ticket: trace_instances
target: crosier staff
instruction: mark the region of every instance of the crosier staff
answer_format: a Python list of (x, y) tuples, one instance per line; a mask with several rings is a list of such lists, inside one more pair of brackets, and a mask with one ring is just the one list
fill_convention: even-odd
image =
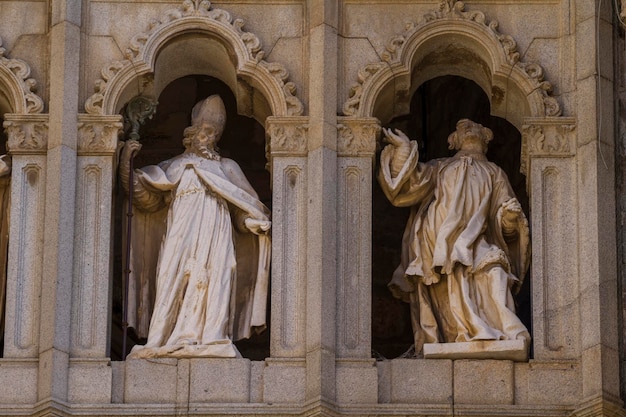
[[(125, 147), (131, 144), (131, 141), (136, 143), (133, 148), (128, 159), (128, 177), (127, 175), (128, 187), (126, 245), (125, 251), (126, 253), (125, 263), (123, 271), (123, 286), (122, 297), (123, 301), (122, 322), (122, 360), (126, 360), (127, 352), (128, 324), (128, 303), (129, 283), (131, 270), (130, 265), (133, 209), (133, 207), (134, 159), (141, 146), (138, 142), (140, 138), (139, 131), (140, 127), (147, 119), (151, 119), (156, 111), (157, 102), (147, 97), (141, 95), (134, 98), (127, 104), (125, 121), (131, 126), (127, 141)], [(125, 169), (122, 165), (121, 169)]]

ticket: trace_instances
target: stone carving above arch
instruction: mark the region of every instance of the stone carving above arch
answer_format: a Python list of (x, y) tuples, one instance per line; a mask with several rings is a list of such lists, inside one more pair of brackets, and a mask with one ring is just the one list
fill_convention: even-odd
[(148, 75), (153, 72), (157, 56), (166, 43), (182, 33), (196, 33), (212, 35), (234, 55), (236, 76), (250, 81), (261, 90), (268, 102), (273, 116), (300, 116), (303, 112), (303, 105), (296, 95), (296, 85), (289, 80), (289, 74), (285, 67), (279, 63), (265, 61), (261, 42), (255, 34), (245, 31), (243, 19), (235, 19), (225, 10), (212, 8), (211, 2), (207, 0), (184, 0), (179, 7), (168, 10), (158, 19), (151, 20), (146, 31), (134, 36), (125, 52), (125, 59), (111, 62), (102, 69), (100, 78), (95, 82), (95, 93), (85, 102), (85, 109), (88, 114), (99, 115), (109, 115), (115, 113), (117, 102), (124, 88), (139, 77)]
[(6, 50), (2, 45), (2, 41), (0, 38), (0, 83), (8, 89), (7, 94), (12, 106), (11, 112), (19, 114), (37, 114), (42, 112), (44, 108), (43, 100), (39, 96), (35, 94), (37, 83), (33, 78), (29, 78), (31, 70), (27, 63), (19, 59), (13, 59), (6, 56)]
[[(343, 107), (343, 112), (345, 116), (367, 117), (372, 116), (376, 97), (391, 80), (404, 77), (410, 77), (415, 64), (413, 60), (419, 47), (433, 38), (451, 35), (456, 39), (464, 38), (473, 44), (478, 45), (484, 53), (480, 58), (488, 65), (493, 78), (496, 74), (504, 78), (509, 78), (519, 87), (529, 104), (530, 112), (524, 116), (537, 117), (561, 116), (561, 109), (556, 99), (551, 96), (552, 85), (544, 79), (543, 69), (540, 65), (521, 61), (516, 42), (512, 36), (499, 33), (497, 20), (488, 21), (484, 13), (480, 11), (466, 11), (464, 2), (452, 0), (440, 0), (438, 10), (427, 13), (417, 22), (406, 23), (403, 34), (394, 37), (389, 41), (380, 61), (366, 65), (359, 70), (357, 81), (351, 88), (348, 98)], [(401, 88), (408, 89), (407, 82), (395, 82)], [(498, 91), (494, 83), (491, 87)]]

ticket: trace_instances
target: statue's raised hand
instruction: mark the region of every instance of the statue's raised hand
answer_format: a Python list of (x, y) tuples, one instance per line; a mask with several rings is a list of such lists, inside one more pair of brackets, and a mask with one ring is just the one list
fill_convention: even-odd
[(409, 143), (410, 141), (406, 134), (398, 129), (393, 129), (393, 131), (388, 128), (383, 128), (383, 132), (385, 136), (384, 139), (387, 142), (398, 148), (409, 147)]

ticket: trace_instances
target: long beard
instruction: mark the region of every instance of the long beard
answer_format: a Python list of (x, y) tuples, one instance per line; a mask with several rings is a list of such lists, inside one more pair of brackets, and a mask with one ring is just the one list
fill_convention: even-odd
[(221, 157), (215, 148), (211, 148), (204, 146), (194, 146), (193, 151), (198, 155), (202, 157), (210, 160), (214, 160), (218, 161), (221, 160)]

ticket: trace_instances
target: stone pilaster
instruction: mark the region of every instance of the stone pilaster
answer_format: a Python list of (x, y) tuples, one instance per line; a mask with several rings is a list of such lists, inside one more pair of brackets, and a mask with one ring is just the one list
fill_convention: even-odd
[(338, 402), (377, 403), (378, 377), (374, 359), (371, 358), (371, 231), (373, 160), (376, 149), (376, 139), (380, 132), (380, 122), (374, 118), (366, 118), (360, 119), (343, 117), (338, 119), (337, 217), (337, 244), (336, 353), (336, 393)]
[(12, 160), (10, 209), (9, 242), (5, 312), (4, 358), (0, 367), (0, 385), (11, 388), (3, 391), (0, 400), (4, 402), (23, 403), (35, 402), (37, 397), (38, 360), (40, 343), (40, 300), (42, 295), (43, 245), (43, 231), (46, 202), (46, 176), (47, 171), (46, 154), (48, 139), (48, 115), (29, 115), (5, 114), (4, 126), (8, 137), (8, 149)]
[(300, 402), (304, 400), (305, 392), (306, 322), (306, 303), (307, 245), (306, 236), (307, 214), (307, 168), (306, 147), (309, 127), (307, 117), (269, 117), (266, 123), (266, 131), (268, 147), (268, 159), (271, 163), (273, 196), (272, 213), (272, 263), (271, 322), (271, 358), (266, 361), (264, 400), (270, 402)]
[(575, 359), (580, 353), (580, 307), (578, 301), (578, 265), (574, 262), (562, 262), (577, 252), (576, 165), (575, 122), (573, 118), (551, 118), (547, 119), (528, 119), (522, 129), (522, 157), (521, 170), (528, 178), (527, 182), (531, 203), (532, 247), (533, 252), (532, 271), (532, 313), (534, 358), (538, 360)]
[(28, 115), (6, 114), (4, 124), (8, 137), (8, 149), (12, 159), (10, 220), (9, 233), (10, 238), (8, 264), (6, 308), (6, 328), (4, 354), (4, 358), (37, 358), (39, 351), (39, 329), (43, 243), (43, 231), (45, 204), (46, 164), (46, 154), (48, 138), (48, 115)]
[(80, 114), (78, 126), (78, 145), (75, 219), (74, 260), (72, 295), (69, 388), (69, 399), (74, 402), (111, 402), (111, 370), (107, 356), (108, 348), (110, 317), (109, 305), (111, 276), (110, 265), (112, 192), (115, 175), (115, 159), (118, 143), (118, 134), (122, 128), (121, 116), (94, 116)]
[(335, 367), (336, 341), (336, 324), (337, 255), (337, 112), (338, 108), (337, 87), (339, 10), (342, 5), (334, 0), (308, 0), (307, 4), (308, 22), (308, 56), (307, 60), (310, 122), (307, 161), (307, 273), (306, 290), (307, 294), (306, 311), (306, 399), (313, 402), (332, 402), (336, 400)]
[(81, 3), (69, 0), (52, 0), (50, 4), (49, 43), (49, 113), (49, 138), (46, 157), (46, 200), (43, 230), (43, 251), (42, 291), (40, 323), (39, 370), (38, 379), (38, 401), (68, 401), (68, 391), (71, 306), (73, 275), (74, 225), (76, 181), (77, 121), (79, 93), (82, 12)]

